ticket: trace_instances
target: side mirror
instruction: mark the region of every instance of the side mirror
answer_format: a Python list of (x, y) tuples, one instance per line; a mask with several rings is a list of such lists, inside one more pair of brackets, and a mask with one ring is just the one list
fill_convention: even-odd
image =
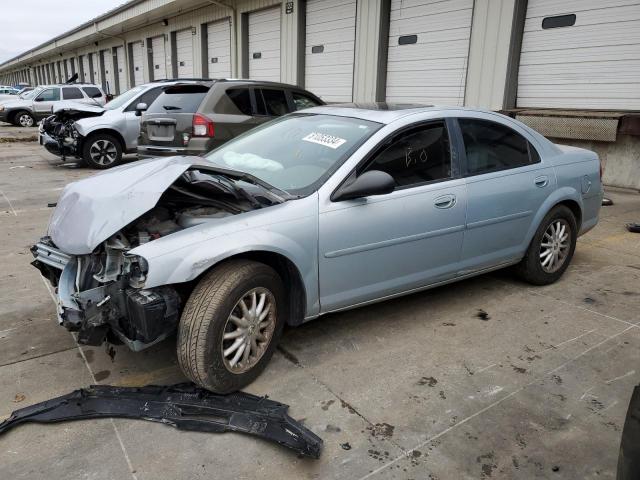
[(370, 170), (357, 177), (353, 182), (348, 185), (342, 186), (332, 197), (332, 201), (340, 201), (365, 197), (367, 196), (388, 194), (394, 191), (395, 187), (395, 181), (392, 176), (385, 172), (376, 170)]
[(136, 105), (135, 112), (135, 116), (141, 116), (143, 112), (147, 110), (148, 109), (148, 105), (145, 103), (141, 102)]
[(38, 97), (33, 100), (36, 102), (41, 102), (45, 99), (41, 97)]

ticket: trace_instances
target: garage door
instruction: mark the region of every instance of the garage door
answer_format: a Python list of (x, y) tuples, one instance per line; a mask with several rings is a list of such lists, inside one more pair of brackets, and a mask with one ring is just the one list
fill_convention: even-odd
[(120, 46), (115, 48), (116, 55), (115, 57), (116, 61), (116, 65), (114, 65), (114, 70), (118, 80), (117, 90), (117, 94), (120, 94), (127, 90), (126, 73), (126, 59), (124, 53), (124, 47)]
[(191, 29), (187, 29), (176, 32), (176, 54), (178, 78), (193, 78), (193, 37)]
[(101, 85), (101, 77), (99, 63), (99, 54), (97, 52), (91, 54), (90, 53), (93, 78), (92, 82), (97, 85)]
[(88, 54), (82, 56), (83, 78), (82, 80), (86, 83), (90, 83), (91, 79), (90, 73), (91, 69), (89, 61), (89, 55)]
[(413, 102), (448, 105), (462, 105), (464, 101), (465, 84), (472, 18), (473, 0), (447, 0), (436, 2), (428, 0), (392, 0), (390, 16), (390, 22), (386, 88), (386, 100), (392, 102)]
[(133, 78), (134, 86), (140, 85), (144, 83), (144, 51), (142, 42), (135, 42), (131, 44), (132, 65), (133, 71)]
[(64, 60), (63, 61), (63, 65), (64, 81), (66, 82), (69, 78), (70, 77), (69, 72), (70, 70), (68, 64), (68, 60), (66, 59)]
[(115, 80), (113, 62), (113, 58), (111, 49), (102, 51), (104, 65), (104, 69), (105, 81), (103, 85), (107, 93), (115, 94)]
[(280, 6), (277, 7), (249, 13), (248, 22), (248, 48), (249, 78), (270, 81), (280, 81)]
[(518, 79), (517, 106), (522, 107), (542, 107), (584, 109), (640, 109), (640, 2), (625, 0), (588, 0), (559, 2), (552, 0), (528, 0)]
[(153, 69), (152, 76), (153, 80), (163, 79), (167, 78), (166, 69), (165, 36), (160, 36), (152, 39), (152, 55)]
[(69, 61), (70, 70), (70, 74), (72, 75), (76, 74), (76, 59), (74, 58), (70, 58)]
[(305, 88), (314, 93), (324, 100), (331, 102), (352, 102), (355, 31), (356, 7), (356, 0), (308, 0), (306, 10), (305, 82)]
[(208, 24), (207, 29), (207, 52), (208, 74), (209, 78), (227, 78), (231, 76), (230, 50), (231, 46), (231, 37), (230, 20), (226, 19)]

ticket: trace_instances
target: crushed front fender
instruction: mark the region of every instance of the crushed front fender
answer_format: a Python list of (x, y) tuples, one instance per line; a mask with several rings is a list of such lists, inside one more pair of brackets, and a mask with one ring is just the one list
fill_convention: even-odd
[(318, 436), (287, 415), (288, 406), (269, 399), (241, 392), (225, 395), (217, 395), (191, 384), (180, 384), (172, 386), (121, 387), (101, 385), (95, 385), (15, 411), (9, 418), (0, 424), (0, 434), (22, 423), (51, 423), (83, 419), (112, 417), (141, 419), (168, 424), (182, 430), (218, 433), (230, 431), (253, 435), (279, 444), (305, 456), (319, 458), (323, 442)]

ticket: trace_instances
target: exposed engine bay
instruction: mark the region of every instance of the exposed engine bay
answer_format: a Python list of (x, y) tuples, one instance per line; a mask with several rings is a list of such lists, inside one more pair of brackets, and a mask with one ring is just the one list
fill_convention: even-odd
[(43, 135), (43, 145), (47, 151), (64, 159), (67, 156), (80, 157), (82, 150), (82, 139), (73, 124), (79, 119), (99, 116), (104, 113), (104, 109), (100, 107), (87, 106), (82, 108), (67, 107), (59, 109), (52, 115), (46, 118), (41, 122), (40, 131)]
[(96, 346), (107, 340), (113, 343), (125, 343), (133, 350), (141, 350), (162, 340), (174, 331), (178, 323), (182, 307), (189, 293), (189, 286), (183, 284), (144, 289), (148, 266), (144, 258), (128, 253), (134, 248), (180, 231), (210, 222), (218, 222), (227, 217), (280, 203), (285, 200), (260, 182), (241, 173), (230, 175), (215, 170), (192, 167), (186, 171), (165, 190), (154, 207), (99, 244), (89, 255), (70, 255), (60, 250), (50, 237), (45, 237), (31, 249), (35, 259), (33, 263), (57, 290), (59, 322), (69, 330), (78, 332), (78, 342)]

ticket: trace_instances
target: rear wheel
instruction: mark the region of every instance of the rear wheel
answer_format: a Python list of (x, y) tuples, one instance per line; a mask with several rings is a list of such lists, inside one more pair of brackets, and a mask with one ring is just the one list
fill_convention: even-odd
[(185, 375), (197, 384), (216, 393), (229, 393), (240, 389), (252, 382), (264, 369), (274, 352), (282, 332), (286, 313), (284, 289), (279, 275), (267, 265), (247, 260), (234, 260), (217, 267), (206, 275), (195, 288), (186, 305), (180, 322), (177, 346), (179, 363)]
[(23, 127), (33, 127), (36, 122), (34, 116), (27, 111), (23, 110), (18, 112), (14, 115), (14, 119), (13, 123), (18, 126)]
[(122, 159), (122, 147), (118, 139), (111, 135), (102, 133), (89, 136), (84, 142), (82, 158), (85, 164), (91, 167), (99, 169), (105, 169), (113, 167), (119, 164)]
[(546, 285), (554, 282), (559, 279), (568, 267), (574, 253), (577, 239), (577, 223), (573, 213), (567, 206), (559, 205), (550, 211), (545, 217), (538, 228), (524, 257), (517, 267), (518, 276), (535, 285)]

